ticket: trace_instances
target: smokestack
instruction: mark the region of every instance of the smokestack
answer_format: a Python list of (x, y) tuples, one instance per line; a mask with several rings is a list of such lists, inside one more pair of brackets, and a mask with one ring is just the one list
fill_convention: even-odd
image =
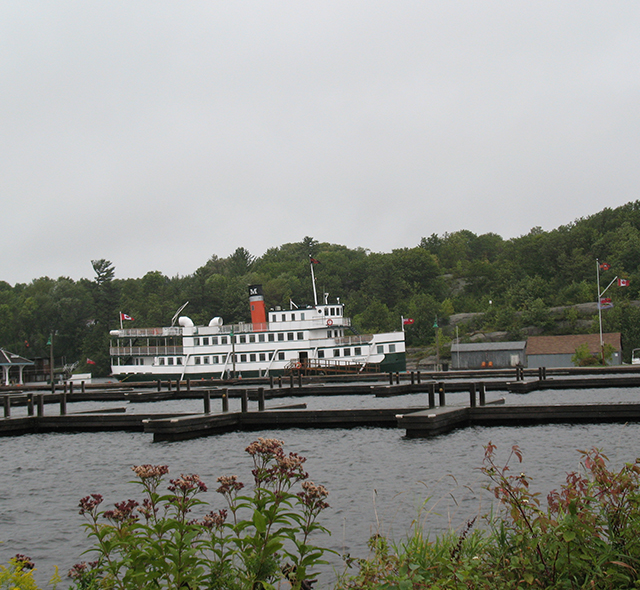
[(251, 312), (251, 320), (253, 324), (266, 324), (266, 311), (262, 289), (262, 285), (251, 285), (249, 288), (249, 297)]

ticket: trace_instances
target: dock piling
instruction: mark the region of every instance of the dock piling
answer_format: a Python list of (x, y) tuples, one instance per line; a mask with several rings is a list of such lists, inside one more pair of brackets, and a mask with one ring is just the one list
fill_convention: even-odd
[(160, 392), (161, 390), (162, 384), (161, 380), (157, 380), (157, 391)]
[(191, 390), (191, 382), (189, 378), (188, 380), (187, 378), (186, 383), (187, 392), (190, 392)]
[(258, 411), (263, 412), (265, 409), (265, 392), (263, 387), (259, 387), (258, 390)]
[(207, 414), (211, 413), (210, 396), (210, 390), (205, 390), (203, 394), (204, 409), (204, 413)]
[(299, 372), (298, 375), (298, 388), (302, 388), (302, 372)]
[(73, 383), (71, 380), (69, 383), (69, 395), (73, 395)]
[(421, 384), (421, 375), (420, 371), (417, 371), (417, 383), (420, 384)]
[(389, 374), (389, 384), (392, 385), (393, 385), (393, 374), (391, 371)]
[(6, 394), (3, 398), (4, 414), (4, 418), (10, 418), (11, 414), (11, 403), (10, 396)]
[(400, 376), (399, 372), (396, 372), (396, 384), (399, 385), (400, 383)]
[(269, 385), (270, 389), (273, 389), (274, 387), (274, 379), (272, 375), (269, 375)]
[(33, 397), (31, 394), (27, 399), (27, 408), (28, 416), (33, 416), (34, 414), (34, 402)]
[(241, 413), (247, 413), (248, 411), (248, 394), (246, 389), (242, 389), (244, 390), (240, 390), (241, 402)]
[(83, 394), (86, 393), (85, 385), (85, 381), (81, 381), (81, 391)]
[(60, 415), (64, 417), (67, 413), (67, 395), (66, 388), (65, 386), (65, 391), (60, 394)]
[(181, 383), (180, 379), (177, 379), (176, 382), (176, 393), (179, 394), (181, 389)]
[(429, 405), (429, 409), (431, 409), (435, 407), (435, 382), (434, 384), (433, 382), (428, 384), (428, 393)]
[(469, 387), (470, 403), (470, 407), (472, 408), (476, 407), (476, 385), (475, 383), (471, 383)]
[(229, 411), (229, 407), (228, 390), (223, 388), (222, 393), (222, 412), (224, 413), (228, 413)]
[(289, 375), (290, 387), (292, 390), (294, 387), (294, 376), (292, 373)]
[(439, 405), (443, 408), (446, 404), (445, 395), (445, 386), (444, 382), (440, 382), (441, 383), (438, 383), (439, 401)]
[(478, 384), (479, 398), (479, 405), (481, 406), (485, 406), (486, 402), (486, 385), (483, 381)]
[(40, 417), (44, 416), (44, 394), (40, 394), (36, 396), (37, 415)]

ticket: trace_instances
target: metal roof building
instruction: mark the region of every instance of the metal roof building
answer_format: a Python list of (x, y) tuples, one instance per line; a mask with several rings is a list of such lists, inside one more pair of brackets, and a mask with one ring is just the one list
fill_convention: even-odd
[[(527, 346), (528, 368), (549, 367), (574, 367), (572, 359), (580, 345), (587, 344), (590, 353), (595, 356), (600, 356), (600, 334), (583, 334), (579, 335), (549, 336), (533, 336), (528, 339)], [(612, 365), (622, 365), (621, 342), (621, 334), (617, 332), (603, 334), (604, 343), (612, 346), (614, 350), (612, 357), (608, 364)]]
[(17, 384), (23, 384), (23, 373), (24, 367), (34, 365), (33, 361), (27, 359), (18, 355), (0, 348), (0, 365), (2, 368), (2, 382), (5, 386), (10, 384), (10, 375), (13, 369), (14, 369), (13, 373), (16, 373), (15, 369), (17, 368)]
[(526, 365), (526, 341), (510, 342), (466, 343), (459, 344), (455, 343), (451, 346), (452, 364), (453, 369), (506, 368)]

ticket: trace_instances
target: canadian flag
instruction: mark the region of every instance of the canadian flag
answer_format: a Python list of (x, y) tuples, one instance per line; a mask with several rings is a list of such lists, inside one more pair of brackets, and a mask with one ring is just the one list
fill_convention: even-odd
[(623, 287), (629, 286), (629, 281), (628, 279), (618, 278), (618, 286)]
[(133, 321), (134, 319), (133, 317), (127, 314), (121, 312), (120, 314), (121, 320), (126, 320)]
[(95, 365), (96, 363), (96, 362), (89, 358), (86, 359), (86, 364), (90, 364)]
[(414, 323), (414, 319), (410, 318), (403, 318), (403, 324), (406, 325), (410, 325)]

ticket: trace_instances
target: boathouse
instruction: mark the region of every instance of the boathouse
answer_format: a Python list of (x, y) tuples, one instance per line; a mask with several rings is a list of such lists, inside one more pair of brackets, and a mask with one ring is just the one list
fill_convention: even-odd
[(2, 368), (2, 384), (9, 385), (12, 379), (19, 384), (23, 384), (23, 371), (26, 366), (32, 366), (34, 362), (18, 355), (0, 348), (0, 365)]
[(506, 368), (520, 366), (525, 366), (526, 361), (525, 357), (526, 341), (515, 341), (513, 342), (460, 343), (452, 344), (451, 351), (452, 369), (459, 369)]
[[(528, 337), (527, 345), (527, 364), (528, 368), (549, 367), (570, 367), (574, 366), (572, 359), (580, 345), (586, 344), (592, 356), (599, 356), (601, 351), (599, 334), (583, 334), (579, 335), (547, 336)], [(611, 365), (622, 365), (621, 340), (621, 334), (617, 332), (603, 334), (603, 342), (612, 346), (614, 351), (609, 363)]]

